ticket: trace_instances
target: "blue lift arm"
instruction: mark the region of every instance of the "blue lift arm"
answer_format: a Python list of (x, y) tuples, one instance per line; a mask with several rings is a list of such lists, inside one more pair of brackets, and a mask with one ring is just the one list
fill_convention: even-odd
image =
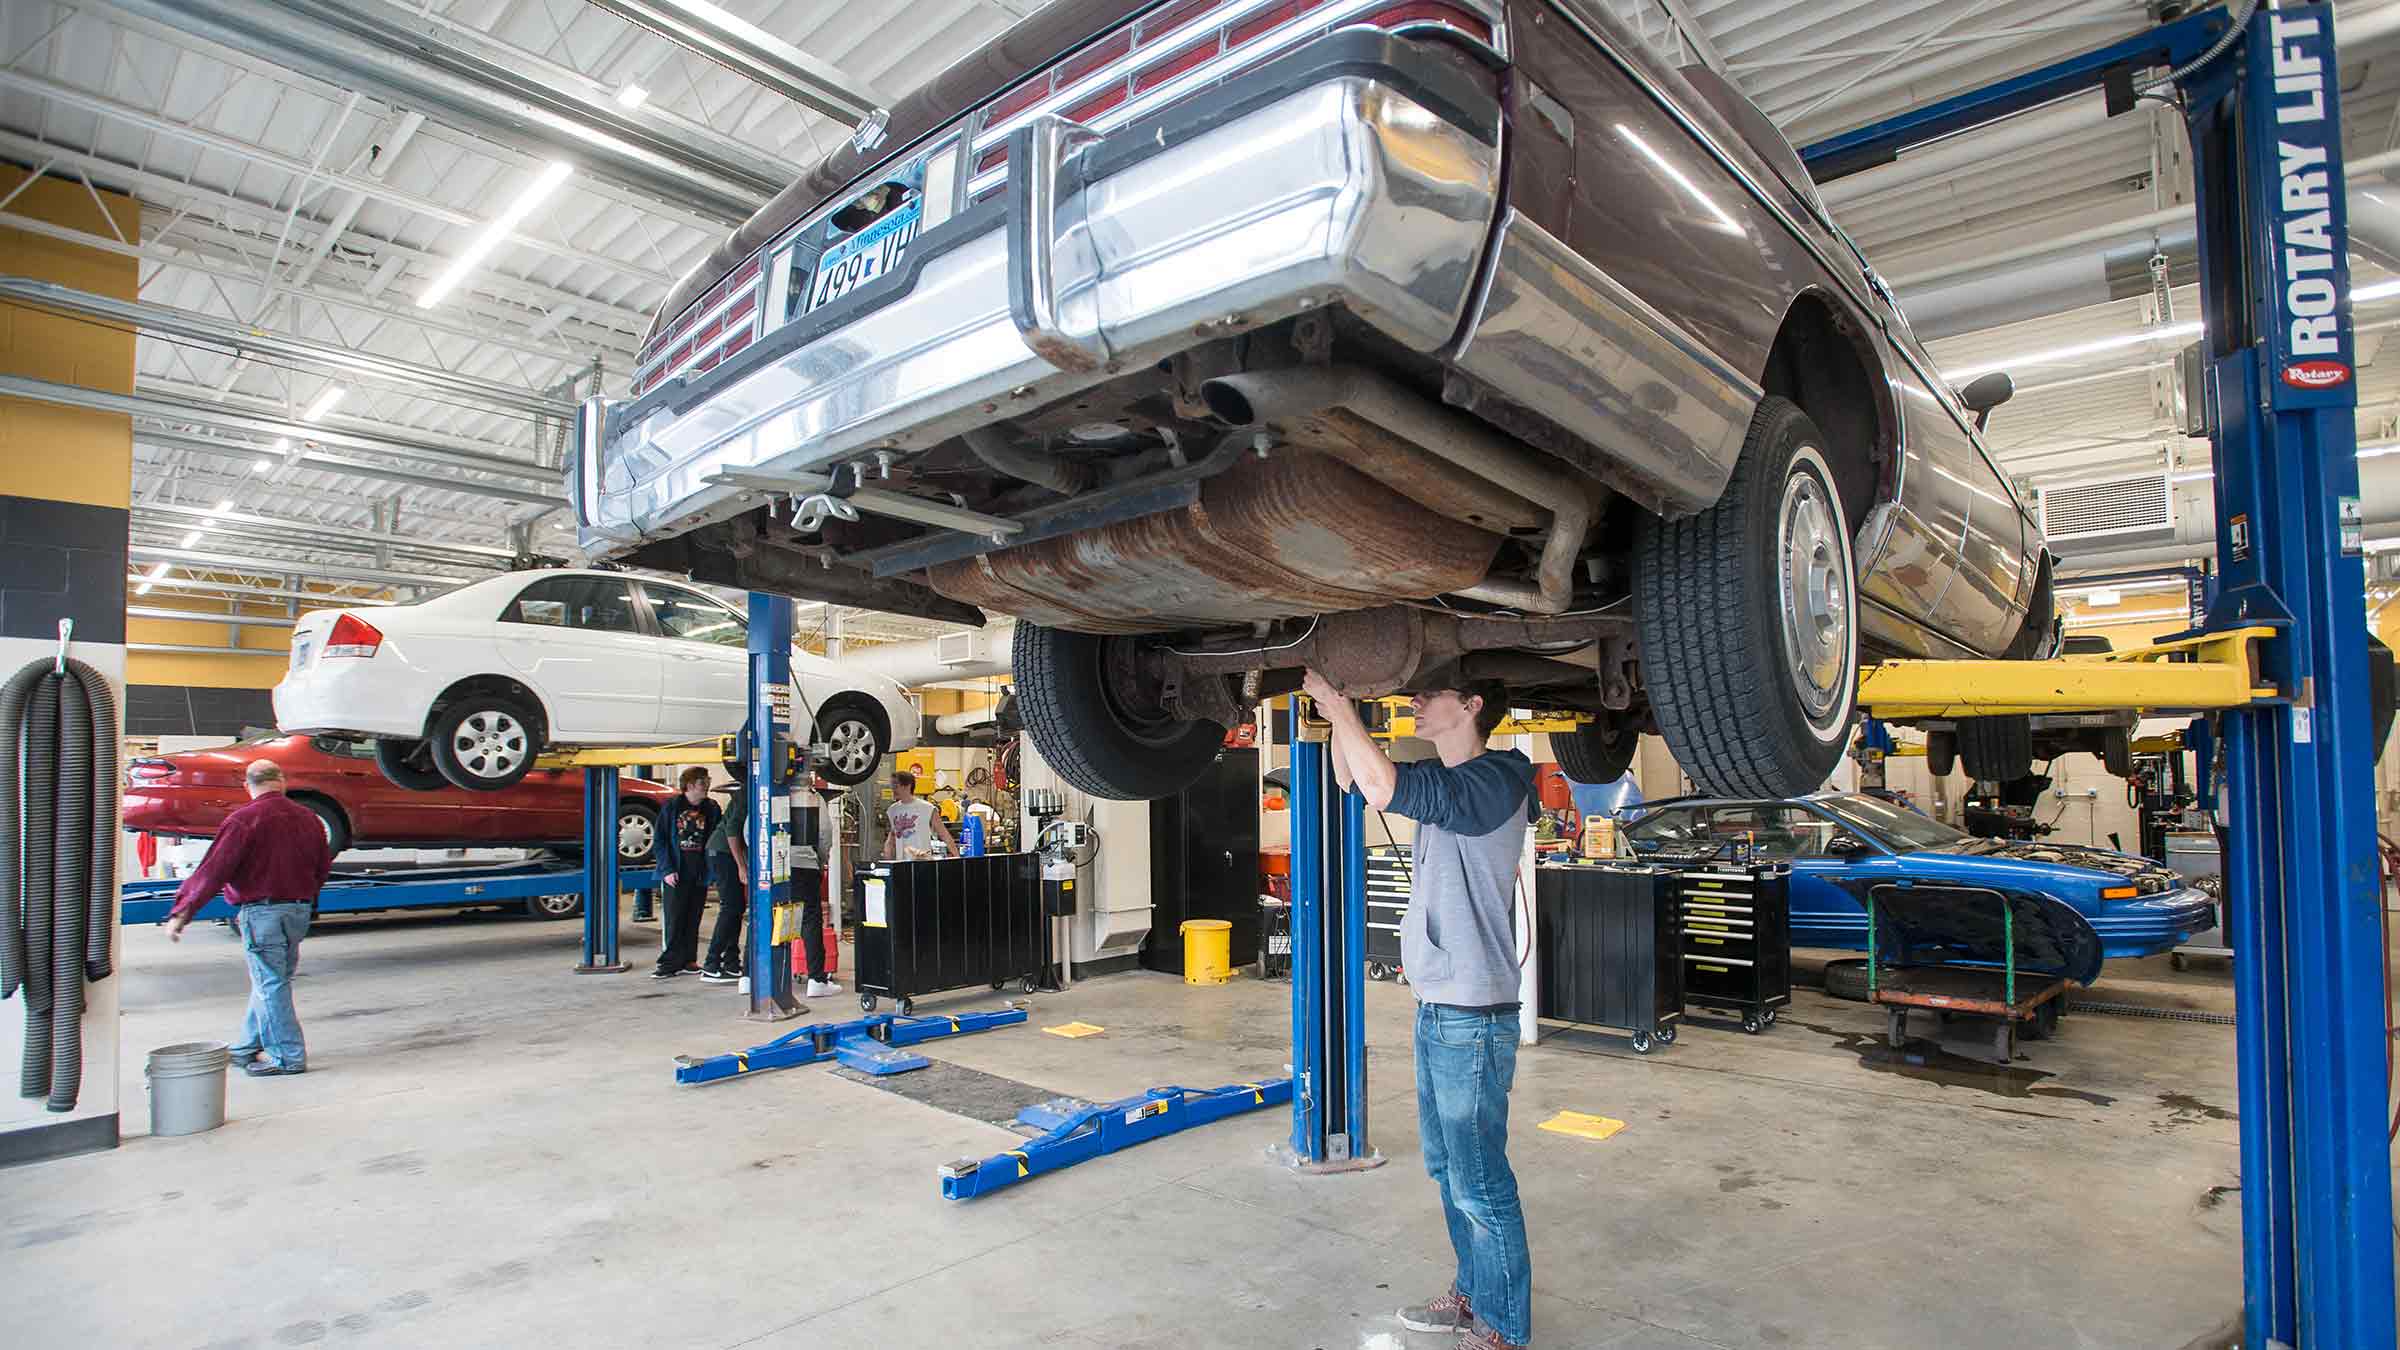
[(1036, 1176), (1235, 1115), (1289, 1102), (1292, 1098), (1292, 1079), (1279, 1078), (1202, 1090), (1167, 1085), (1107, 1104), (1087, 1106), (1070, 1114), (1048, 1132), (1020, 1147), (979, 1160), (961, 1159), (940, 1167), (942, 1197), (957, 1201), (991, 1193)]
[(846, 1066), (879, 1075), (921, 1068), (929, 1062), (923, 1056), (898, 1054), (901, 1047), (947, 1036), (971, 1034), (1025, 1022), (1028, 1014), (1021, 1008), (931, 1016), (873, 1014), (841, 1022), (807, 1025), (750, 1049), (705, 1057), (682, 1056), (676, 1059), (675, 1082), (694, 1086), (759, 1072), (840, 1059)]
[[(496, 866), (425, 869), (365, 875), (336, 875), (321, 891), (316, 911), (321, 915), (417, 908), (471, 907), (526, 900), (544, 896), (585, 893), (582, 869), (538, 864), (505, 864)], [(180, 882), (173, 880), (144, 880), (125, 883), (120, 890), (120, 922), (127, 925), (162, 922), (172, 908)], [(231, 918), (231, 907), (220, 897), (212, 897), (194, 916), (201, 920)], [(657, 885), (653, 870), (621, 872), (625, 884), (645, 888)]]

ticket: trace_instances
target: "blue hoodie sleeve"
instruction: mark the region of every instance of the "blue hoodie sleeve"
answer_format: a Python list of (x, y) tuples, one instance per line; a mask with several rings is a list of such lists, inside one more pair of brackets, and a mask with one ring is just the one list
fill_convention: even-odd
[(1398, 764), (1391, 809), (1413, 820), (1463, 836), (1484, 835), (1515, 817), (1527, 818), (1533, 775), (1531, 762), (1519, 751), (1488, 752), (1453, 768), (1433, 759)]

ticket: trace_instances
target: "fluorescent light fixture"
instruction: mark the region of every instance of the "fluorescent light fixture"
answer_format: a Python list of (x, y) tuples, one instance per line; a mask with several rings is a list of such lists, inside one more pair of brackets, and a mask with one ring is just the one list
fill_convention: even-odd
[(346, 385), (332, 384), (326, 387), (309, 406), (304, 414), (305, 420), (315, 421), (320, 419), (333, 409), (347, 394)]
[(528, 215), (562, 185), (573, 172), (573, 165), (563, 161), (550, 161), (512, 202), (490, 221), (482, 231), (416, 299), (417, 308), (430, 308), (440, 303), (500, 243), (505, 240)]
[(273, 468), (273, 460), (262, 458), (254, 462), (252, 472), (257, 473), (267, 473)]
[(2027, 353), (1942, 372), (1943, 378), (1954, 384), (1961, 384), (1975, 377), (1992, 371), (2053, 364), (2152, 342), (2195, 337), (2203, 332), (2203, 325), (2196, 320), (2147, 328), (2134, 333)]
[(2069, 626), (2088, 626), (2095, 627), (2189, 619), (2189, 611), (2179, 608), (2104, 615), (2091, 615), (2071, 613), (2065, 618)]
[(2387, 280), (2364, 287), (2354, 289), (2351, 295), (2352, 303), (2357, 303), (2378, 300), (2400, 294), (2400, 280)]
[(185, 534), (180, 541), (180, 546), (188, 549), (196, 545), (201, 539), (201, 531), (193, 530)]
[(1615, 123), (1614, 130), (1716, 220), (1720, 229), (1730, 234), (1741, 235), (1745, 233), (1742, 227), (1720, 207), (1676, 165), (1661, 155), (1629, 127)]
[(144, 581), (136, 587), (135, 593), (137, 596), (149, 594), (153, 588), (153, 583), (149, 581)]
[(649, 90), (637, 83), (629, 81), (616, 92), (615, 101), (618, 106), (629, 111), (639, 107), (649, 98)]
[(2116, 589), (2101, 588), (2088, 591), (2087, 599), (2089, 604), (2096, 607), (2113, 608), (2123, 602), (2123, 592)]

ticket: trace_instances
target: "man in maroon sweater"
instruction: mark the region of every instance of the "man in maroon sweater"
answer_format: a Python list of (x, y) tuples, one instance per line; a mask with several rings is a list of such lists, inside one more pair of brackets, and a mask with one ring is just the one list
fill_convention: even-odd
[(184, 881), (165, 925), (170, 939), (178, 940), (196, 912), (221, 890), (234, 911), (236, 928), (243, 938), (253, 988), (240, 1035), (231, 1050), (233, 1061), (254, 1078), (304, 1073), (307, 1055), (290, 988), (299, 944), (309, 929), (315, 901), (330, 872), (332, 859), (322, 822), (312, 810), (287, 798), (281, 767), (263, 758), (247, 765), (244, 778), (252, 801), (227, 816), (199, 869)]

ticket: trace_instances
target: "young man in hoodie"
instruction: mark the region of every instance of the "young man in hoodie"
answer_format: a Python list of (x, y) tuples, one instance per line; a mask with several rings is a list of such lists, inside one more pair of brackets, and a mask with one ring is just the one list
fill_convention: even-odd
[(1428, 1172), (1436, 1182), (1458, 1266), (1451, 1290), (1399, 1314), (1411, 1331), (1462, 1333), (1461, 1350), (1521, 1350), (1530, 1344), (1530, 1262), (1516, 1180), (1506, 1156), (1508, 1105), (1518, 1047), (1520, 970), (1515, 916), (1518, 867), (1534, 804), (1534, 766), (1520, 751), (1489, 751), (1487, 741), (1508, 710), (1505, 686), (1489, 681), (1419, 694), (1414, 701), (1416, 735), (1433, 743), (1437, 758), (1396, 765), (1371, 736), (1352, 704), (1312, 670), (1303, 688), (1331, 724), (1331, 759), (1336, 782), (1362, 792), (1369, 806), (1407, 816), (1419, 826), (1411, 852), (1411, 903), (1402, 927), (1402, 963), (1418, 1001), (1414, 1035), (1421, 1146)]

